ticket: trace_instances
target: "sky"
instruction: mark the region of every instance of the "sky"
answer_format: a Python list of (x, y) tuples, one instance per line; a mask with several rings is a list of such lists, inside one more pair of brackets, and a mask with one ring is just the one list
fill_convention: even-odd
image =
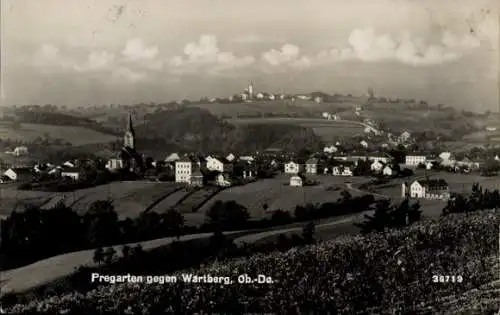
[(278, 93), (302, 93), (315, 91), (361, 95), (372, 87), (378, 96), (413, 98), (473, 111), (499, 111), (499, 5), (493, 0), (251, 0), (43, 0), (6, 0), (1, 2), (1, 105), (50, 104), (72, 106), (145, 103), (232, 95), (243, 91), (251, 79), (254, 83), (254, 90)]

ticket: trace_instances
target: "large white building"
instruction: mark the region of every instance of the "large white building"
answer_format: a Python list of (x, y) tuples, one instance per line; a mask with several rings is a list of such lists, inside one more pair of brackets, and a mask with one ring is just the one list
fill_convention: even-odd
[(29, 153), (28, 148), (25, 146), (19, 146), (14, 149), (13, 154), (16, 156), (21, 156), (28, 155)]
[(175, 162), (175, 182), (180, 183), (190, 183), (191, 176), (193, 172), (193, 162), (188, 158), (185, 158), (185, 157)]
[(409, 166), (413, 166), (415, 167), (419, 165), (420, 164), (425, 164), (427, 159), (426, 156), (422, 155), (407, 155), (405, 158), (405, 164)]
[(299, 187), (303, 186), (303, 181), (301, 177), (297, 176), (291, 176), (290, 179), (290, 186), (295, 187)]
[(427, 199), (446, 199), (450, 196), (448, 183), (443, 179), (428, 179), (424, 180), (416, 180), (408, 186), (406, 182), (402, 184), (402, 197), (420, 198)]
[(284, 165), (284, 170), (285, 174), (298, 174), (300, 170), (300, 164), (297, 163), (293, 161), (290, 161)]

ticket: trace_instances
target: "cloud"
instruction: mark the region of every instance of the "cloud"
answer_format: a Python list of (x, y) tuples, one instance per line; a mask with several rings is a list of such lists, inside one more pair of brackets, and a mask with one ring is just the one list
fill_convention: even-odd
[(75, 70), (80, 71), (95, 71), (109, 69), (115, 61), (115, 55), (106, 51), (102, 51), (100, 52), (91, 52), (88, 56), (87, 60), (81, 65), (75, 65)]
[(279, 49), (272, 49), (266, 52), (262, 53), (261, 59), (266, 65), (271, 67), (274, 72), (277, 69), (285, 70), (289, 68), (298, 69), (302, 69), (310, 67), (312, 63), (310, 57), (305, 56), (301, 56), (299, 47), (295, 45), (287, 43)]
[(172, 72), (181, 74), (184, 73), (193, 73), (197, 71), (203, 70), (210, 74), (220, 74), (221, 72), (239, 69), (249, 66), (255, 62), (255, 58), (251, 55), (240, 57), (236, 56), (233, 52), (227, 52), (220, 50), (216, 36), (212, 35), (202, 35), (197, 42), (192, 42), (185, 45), (182, 56), (176, 56), (169, 60), (169, 64)]
[(137, 38), (127, 40), (125, 47), (122, 52), (122, 55), (126, 58), (133, 61), (147, 60), (151, 60), (155, 59), (158, 55), (159, 51), (158, 47), (154, 46), (150, 46), (148, 47), (144, 44), (142, 40)]
[(116, 69), (115, 69), (112, 74), (112, 78), (116, 81), (121, 81), (125, 80), (133, 83), (143, 81), (147, 79), (147, 75), (146, 74), (142, 72), (138, 72), (126, 67), (120, 67)]
[(403, 32), (395, 36), (391, 34), (377, 34), (373, 28), (366, 28), (364, 29), (356, 29), (351, 32), (348, 40), (349, 46), (342, 48), (336, 48), (320, 51), (314, 60), (316, 63), (347, 61), (348, 60), (358, 60), (366, 62), (372, 62), (391, 61), (414, 66), (429, 66), (442, 64), (454, 61), (460, 58), (473, 49), (479, 47), (480, 43), (479, 38), (469, 35), (458, 36), (447, 31), (443, 33), (440, 42), (431, 44), (426, 42), (421, 38), (413, 37), (409, 32)]

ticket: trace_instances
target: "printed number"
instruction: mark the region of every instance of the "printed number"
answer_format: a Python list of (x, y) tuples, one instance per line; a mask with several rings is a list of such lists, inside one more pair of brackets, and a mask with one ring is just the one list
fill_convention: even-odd
[(444, 276), (445, 275), (435, 275), (433, 276), (432, 277), (432, 282), (435, 283), (450, 283), (448, 282), (455, 283), (459, 283), (463, 282), (463, 277), (460, 275), (457, 276), (453, 275), (452, 276), (448, 275)]

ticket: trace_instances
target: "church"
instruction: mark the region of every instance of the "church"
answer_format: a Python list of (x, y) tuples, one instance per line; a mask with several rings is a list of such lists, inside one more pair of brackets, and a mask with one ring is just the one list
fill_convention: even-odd
[(124, 135), (124, 145), (120, 153), (120, 157), (123, 162), (123, 168), (135, 173), (142, 172), (146, 169), (144, 163), (142, 156), (136, 151), (136, 138), (132, 119), (132, 115), (130, 112), (128, 118), (127, 128)]

